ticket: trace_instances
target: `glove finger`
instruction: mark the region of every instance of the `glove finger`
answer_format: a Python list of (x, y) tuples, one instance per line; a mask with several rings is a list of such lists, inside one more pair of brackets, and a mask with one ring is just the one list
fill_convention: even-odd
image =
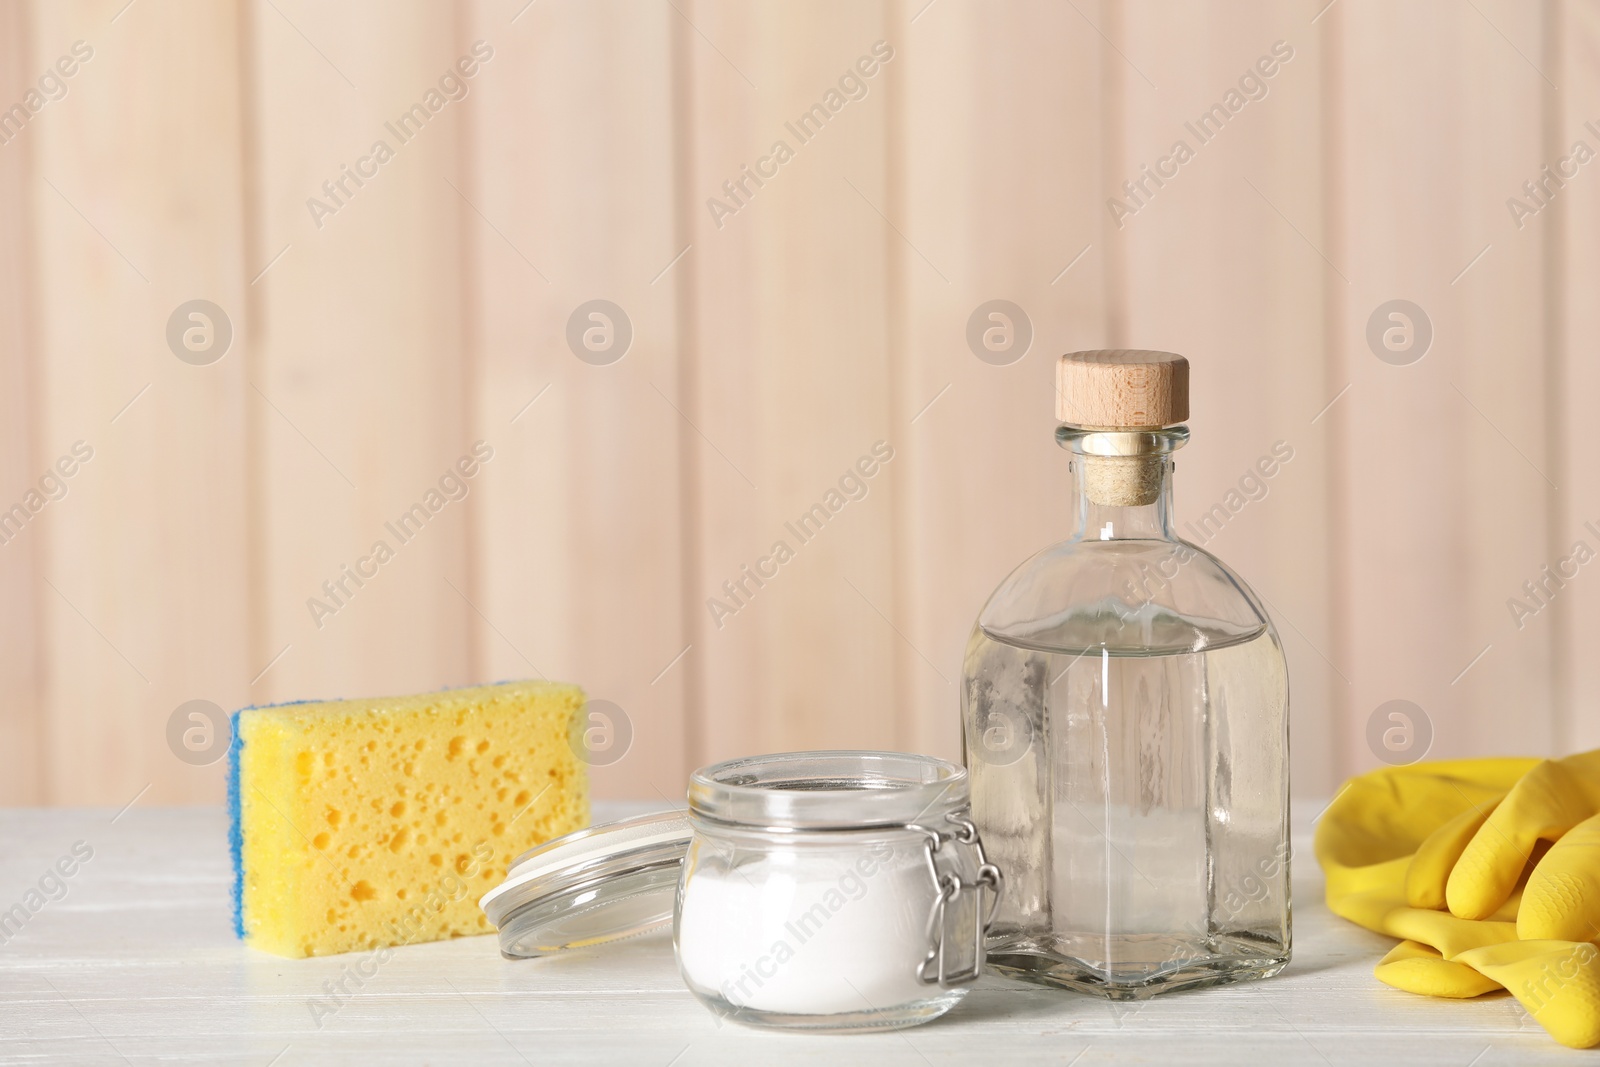
[(1535, 844), (1541, 839), (1554, 840), (1598, 810), (1584, 782), (1564, 762), (1544, 761), (1527, 773), (1507, 794), (1467, 845), (1447, 880), (1446, 897), (1450, 912), (1465, 919), (1482, 919), (1493, 913), (1511, 893), (1530, 862)]
[(1415, 941), (1406, 940), (1401, 942), (1378, 962), (1374, 972), (1377, 979), (1395, 988), (1422, 995), (1462, 999), (1474, 997), (1500, 989), (1499, 984), (1476, 970), (1459, 962), (1444, 959), (1437, 950)]
[(1384, 768), (1347, 780), (1319, 818), (1313, 846), (1320, 861), (1344, 867), (1359, 867), (1412, 855), (1430, 833), (1465, 809), (1484, 806), (1499, 799), (1541, 761), (1519, 757), (1435, 762)]
[(1399, 908), (1386, 915), (1383, 920), (1384, 932), (1392, 936), (1424, 944), (1436, 950), (1446, 959), (1454, 959), (1464, 952), (1513, 940), (1517, 935), (1515, 923), (1508, 922), (1464, 920), (1442, 911), (1427, 909)]
[(1530, 873), (1517, 919), (1518, 936), (1524, 939), (1550, 939), (1579, 942), (1594, 941), (1600, 934), (1600, 814), (1582, 822), (1557, 840)]
[(1516, 924), (1528, 876), (1546, 853), (1550, 843), (1545, 841), (1535, 842), (1531, 863), (1525, 870), (1511, 894), (1485, 921)]
[(1406, 880), (1406, 897), (1411, 907), (1441, 909), (1446, 906), (1446, 886), (1449, 875), (1469, 843), (1498, 804), (1498, 799), (1489, 804), (1470, 807), (1442, 825), (1424, 840), (1407, 869)]
[(1588, 1048), (1600, 1043), (1600, 949), (1591, 943), (1548, 940), (1526, 941), (1508, 942), (1467, 951), (1456, 959), (1504, 986), (1557, 1041), (1572, 1048)]
[(1517, 935), (1515, 922), (1476, 921), (1462, 919), (1443, 911), (1407, 907), (1396, 885), (1361, 893), (1348, 894), (1329, 900), (1329, 909), (1341, 917), (1373, 931), (1397, 938), (1423, 943), (1450, 959), (1464, 951), (1515, 939)]

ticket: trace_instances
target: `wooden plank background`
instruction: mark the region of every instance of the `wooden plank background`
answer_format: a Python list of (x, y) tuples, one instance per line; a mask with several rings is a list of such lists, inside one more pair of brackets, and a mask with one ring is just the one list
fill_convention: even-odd
[[(0, 552), (0, 804), (214, 803), (221, 767), (180, 761), (166, 741), (174, 708), (413, 690), (533, 674), (575, 681), (621, 710), (627, 753), (594, 770), (599, 795), (675, 799), (696, 764), (785, 747), (892, 747), (955, 755), (960, 652), (981, 602), (1014, 564), (1069, 532), (1066, 459), (1052, 442), (1052, 356), (1078, 347), (1171, 347), (1194, 361), (1194, 442), (1179, 456), (1179, 525), (1200, 518), (1281, 441), (1294, 458), (1207, 543), (1268, 600), (1291, 661), (1295, 792), (1320, 795), (1376, 761), (1367, 724), (1385, 701), (1412, 700), (1426, 717), (1433, 756), (1555, 752), (1599, 744), (1600, 565), (1527, 596), (1580, 539), (1600, 552), (1600, 480), (1586, 460), (1595, 357), (1600, 168), (1585, 164), (1521, 221), (1506, 203), (1584, 142), (1599, 151), (1600, 15), (1580, 0), (1236, 3), (763, 0), (458, 0), (445, 4), (25, 0), (0, 10), (0, 106), (23, 100), (80, 40), (93, 51), (0, 151), (0, 504), (9, 508), (81, 439), (94, 455)], [(330, 616), (307, 606), (480, 440), (494, 453), (466, 488)], [(181, 363), (164, 340), (172, 310), (197, 297), (225, 309), (234, 341), (213, 365)], [(996, 298), (1024, 308), (1033, 341), (1009, 366), (980, 361), (964, 339), (973, 309)], [(1368, 318), (1394, 298), (1426, 310), (1432, 346), (1410, 365), (1383, 363), (1367, 344)], [(624, 309), (632, 341), (620, 360), (594, 365), (567, 347), (568, 320), (593, 299)], [(877, 447), (883, 455), (863, 491), (803, 545), (786, 528)], [(1182, 138), (1195, 155), (1136, 204), (1124, 192)], [(1233, 89), (1252, 98), (1202, 144), (1189, 127)], [(845, 102), (821, 129), (798, 137), (794, 124), (832, 90)], [(442, 106), (404, 140), (389, 128), (433, 90)], [(758, 586), (744, 575), (782, 539), (795, 553)], [(393, 151), (359, 186), (344, 176), (381, 140)]]

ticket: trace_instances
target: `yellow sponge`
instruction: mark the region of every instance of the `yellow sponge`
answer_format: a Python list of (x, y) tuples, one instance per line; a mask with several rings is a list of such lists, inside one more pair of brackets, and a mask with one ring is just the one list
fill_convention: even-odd
[(540, 682), (515, 682), (403, 697), (295, 704), (245, 709), (233, 715), (234, 741), (228, 757), (236, 932), (250, 946), (287, 957), (331, 954), (491, 931), (476, 900), (503, 879), (510, 860), (534, 845), (588, 825), (587, 769), (571, 743), (585, 702), (577, 686)]

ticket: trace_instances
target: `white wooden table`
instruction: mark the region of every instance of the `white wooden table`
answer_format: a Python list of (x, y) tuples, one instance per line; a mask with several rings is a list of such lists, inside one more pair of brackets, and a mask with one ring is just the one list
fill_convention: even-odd
[[(668, 936), (643, 939), (560, 958), (512, 962), (501, 958), (491, 937), (404, 947), (319, 1028), (308, 1003), (356, 957), (285, 960), (246, 949), (233, 937), (228, 912), (229, 872), (223, 813), (217, 809), (144, 809), (136, 806), (111, 823), (112, 811), (0, 810), (0, 909), (9, 909), (80, 839), (93, 848), (93, 858), (0, 949), (0, 1062), (6, 1063), (386, 1064), (692, 1064), (871, 1063), (875, 1065), (1171, 1063), (1238, 1064), (1428, 1063), (1455, 1067), (1600, 1061), (1556, 1046), (1508, 995), (1456, 1003), (1413, 996), (1380, 985), (1370, 971), (1390, 942), (1331, 917), (1321, 902), (1321, 875), (1310, 853), (1309, 823), (1321, 805), (1296, 805), (1294, 961), (1282, 976), (1267, 982), (1177, 994), (1126, 1006), (987, 978), (946, 1018), (918, 1028), (870, 1035), (798, 1036), (758, 1032), (716, 1019), (680, 985)], [(639, 805), (597, 804), (597, 820), (643, 810)]]

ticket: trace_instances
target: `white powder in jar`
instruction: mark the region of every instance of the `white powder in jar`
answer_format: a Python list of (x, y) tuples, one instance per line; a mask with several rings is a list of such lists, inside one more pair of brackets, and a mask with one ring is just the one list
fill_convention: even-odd
[(928, 949), (926, 923), (935, 892), (921, 846), (877, 841), (852, 850), (816, 850), (797, 844), (723, 870), (712, 845), (683, 888), (676, 938), (679, 966), (687, 982), (701, 990), (717, 994), (731, 1006), (776, 1013), (822, 1015), (892, 1009), (949, 993), (919, 981), (916, 973)]

